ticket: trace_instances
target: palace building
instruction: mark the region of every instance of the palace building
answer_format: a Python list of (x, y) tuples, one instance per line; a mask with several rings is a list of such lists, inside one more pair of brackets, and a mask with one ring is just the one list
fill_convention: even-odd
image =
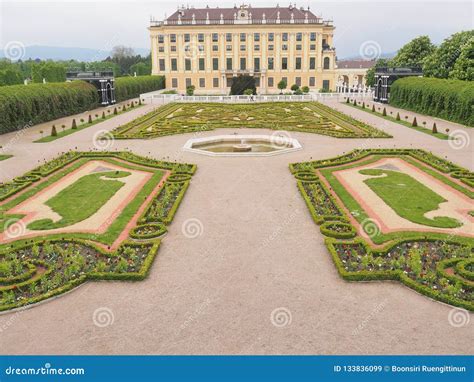
[(234, 77), (241, 75), (249, 75), (255, 77), (258, 94), (280, 93), (277, 84), (283, 79), (287, 84), (287, 92), (294, 83), (301, 87), (306, 86), (315, 91), (322, 89), (334, 90), (336, 85), (336, 53), (333, 44), (334, 27), (331, 21), (324, 20), (311, 12), (309, 8), (298, 8), (292, 5), (285, 7), (259, 8), (243, 5), (239, 7), (227, 8), (180, 8), (170, 16), (161, 21), (152, 20), (149, 28), (151, 40), (152, 74), (166, 76), (167, 89), (174, 89), (181, 93), (185, 93), (187, 86), (194, 85), (196, 94), (228, 94)]

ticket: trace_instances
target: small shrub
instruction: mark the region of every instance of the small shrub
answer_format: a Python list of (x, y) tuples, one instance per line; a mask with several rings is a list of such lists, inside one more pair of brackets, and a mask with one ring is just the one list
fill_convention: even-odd
[(375, 112), (375, 107), (373, 104), (372, 107), (371, 111), (374, 112)]
[(73, 129), (77, 129), (77, 126), (75, 118), (74, 120), (73, 118), (71, 128)]
[(417, 127), (418, 126), (416, 117), (414, 117), (412, 124), (413, 127)]
[(400, 115), (397, 111), (396, 120), (399, 121), (400, 121)]
[(102, 119), (105, 119), (106, 117), (104, 110), (102, 114)]
[(115, 115), (119, 114), (118, 113), (117, 107), (114, 107), (113, 114)]
[(382, 114), (383, 116), (387, 116), (386, 108), (384, 106)]
[(438, 133), (437, 126), (436, 127), (436, 122), (434, 122), (433, 125), (432, 129), (432, 133), (434, 134)]
[(51, 132), (51, 136), (57, 136), (57, 132), (55, 124), (54, 126), (53, 124)]
[(348, 96), (346, 99), (346, 103), (348, 103), (349, 105), (350, 101)]
[(90, 114), (88, 117), (88, 123), (92, 123), (92, 117)]

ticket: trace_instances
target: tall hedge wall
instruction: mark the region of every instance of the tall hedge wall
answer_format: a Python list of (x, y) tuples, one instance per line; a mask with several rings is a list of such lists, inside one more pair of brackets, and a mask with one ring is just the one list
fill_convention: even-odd
[(165, 87), (165, 77), (161, 76), (155, 76), (149, 75), (151, 76), (125, 77), (120, 77), (115, 79), (115, 84), (116, 98), (117, 102), (120, 102), (129, 99), (137, 97), (142, 93), (144, 93), (162, 89)]
[[(22, 129), (28, 125), (32, 125), (79, 113), (99, 107), (98, 93), (95, 86), (82, 81), (74, 81), (69, 83), (60, 83), (17, 85), (0, 87), (0, 134)], [(139, 96), (139, 94), (164, 88), (165, 80), (163, 76), (141, 76), (137, 77), (126, 77), (116, 78), (116, 98), (118, 102)]]
[(77, 81), (70, 83), (61, 83), (18, 85), (0, 87), (0, 133), (4, 133), (22, 129), (27, 125), (40, 123), (95, 108), (98, 104), (97, 90), (94, 86), (82, 81)]
[(396, 80), (391, 87), (390, 94), (390, 104), (398, 107), (460, 123), (469, 126), (474, 126), (474, 82), (455, 80), (431, 78), (411, 77), (413, 78), (404, 78)]

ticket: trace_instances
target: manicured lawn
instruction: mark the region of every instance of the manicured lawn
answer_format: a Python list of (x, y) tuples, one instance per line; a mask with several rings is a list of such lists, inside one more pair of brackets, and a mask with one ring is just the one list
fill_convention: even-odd
[(118, 190), (124, 186), (124, 183), (113, 179), (126, 177), (131, 174), (129, 172), (121, 171), (115, 172), (101, 172), (84, 176), (69, 186), (47, 201), (46, 204), (55, 212), (61, 215), (62, 219), (54, 223), (51, 219), (45, 219), (34, 221), (28, 225), (28, 229), (39, 230), (44, 230), (58, 228), (68, 226), (86, 219), (91, 216), (105, 204)]
[(412, 177), (406, 174), (396, 171), (376, 169), (366, 169), (359, 171), (362, 174), (376, 176), (365, 180), (364, 181), (376, 194), (400, 216), (412, 222), (433, 227), (452, 228), (460, 226), (462, 224), (453, 218), (439, 216), (429, 220), (424, 215), (428, 212), (438, 209), (440, 203), (445, 202), (446, 200)]
[(12, 155), (2, 155), (4, 154), (0, 155), (0, 161), (2, 161), (8, 159), (12, 157)]
[(348, 105), (358, 109), (372, 114), (376, 114), (378, 117), (383, 118), (389, 121), (397, 123), (415, 130), (435, 137), (439, 139), (447, 140), (450, 139), (449, 135), (439, 132), (433, 134), (432, 129), (426, 128), (419, 126), (414, 126), (410, 123), (402, 120), (398, 120), (394, 117), (390, 116), (391, 115), (384, 116), (380, 113), (376, 112), (372, 112), (370, 108), (366, 107), (367, 108), (363, 108), (357, 105), (357, 106), (352, 103), (345, 103), (343, 104)]
[(117, 128), (112, 132), (116, 138), (153, 138), (161, 136), (211, 130), (218, 128), (263, 128), (277, 130), (297, 131), (327, 135), (342, 138), (358, 138), (362, 137), (385, 138), (390, 136), (373, 127), (317, 102), (263, 102), (265, 103), (241, 104), (201, 103), (181, 103), (165, 105), (131, 122)]

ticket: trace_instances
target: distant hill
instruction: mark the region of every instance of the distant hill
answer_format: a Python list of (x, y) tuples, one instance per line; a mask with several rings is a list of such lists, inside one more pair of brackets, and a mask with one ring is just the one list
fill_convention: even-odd
[[(25, 53), (22, 60), (33, 59), (38, 59), (45, 60), (49, 59), (56, 60), (70, 60), (87, 61), (99, 61), (105, 59), (110, 55), (110, 51), (106, 51), (98, 49), (71, 47), (64, 47), (39, 46), (29, 46), (25, 47)], [(138, 48), (133, 48), (135, 53), (144, 56), (148, 55), (150, 51), (148, 49)], [(5, 57), (3, 50), (0, 48), (0, 58)]]
[[(338, 61), (360, 60), (365, 60), (359, 55), (352, 55), (354, 56), (337, 57)], [(396, 56), (397, 52), (398, 51), (393, 51), (395, 52), (382, 53), (379, 58), (390, 59)]]

